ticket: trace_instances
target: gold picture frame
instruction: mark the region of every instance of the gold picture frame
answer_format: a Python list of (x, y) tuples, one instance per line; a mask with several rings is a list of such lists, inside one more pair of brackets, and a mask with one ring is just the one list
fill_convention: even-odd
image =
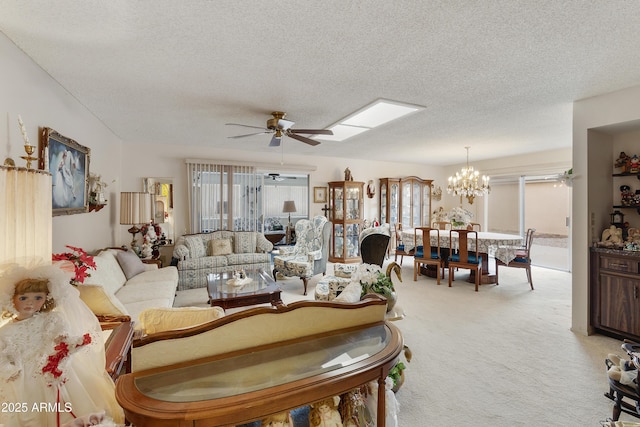
[(89, 211), (89, 180), (90, 148), (86, 147), (48, 127), (43, 127), (40, 132), (39, 159), (38, 167), (52, 173), (52, 216), (85, 213)]
[(314, 187), (314, 203), (326, 203), (327, 201), (327, 191), (326, 187)]

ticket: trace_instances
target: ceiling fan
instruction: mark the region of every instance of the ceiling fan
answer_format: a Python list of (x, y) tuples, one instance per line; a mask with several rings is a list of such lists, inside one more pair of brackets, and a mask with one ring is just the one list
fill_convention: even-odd
[(261, 129), (263, 131), (242, 135), (232, 136), (228, 137), (234, 139), (263, 134), (274, 134), (268, 146), (280, 146), (281, 140), (284, 135), (313, 146), (320, 144), (320, 142), (300, 135), (300, 134), (315, 135), (333, 135), (332, 130), (316, 129), (291, 129), (295, 122), (283, 119), (287, 113), (276, 111), (271, 113), (273, 118), (267, 120), (267, 124), (266, 128), (235, 123), (227, 123), (225, 124), (257, 129)]
[(265, 178), (270, 178), (274, 181), (283, 181), (286, 179), (297, 179), (297, 177), (293, 176), (282, 176), (278, 173), (270, 173), (266, 175), (265, 174)]

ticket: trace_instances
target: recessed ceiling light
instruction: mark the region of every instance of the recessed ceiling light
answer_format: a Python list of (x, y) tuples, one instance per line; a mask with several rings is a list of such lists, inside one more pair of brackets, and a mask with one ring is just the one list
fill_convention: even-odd
[(314, 138), (325, 140), (341, 141), (376, 127), (397, 119), (424, 109), (426, 107), (383, 99), (379, 99), (355, 112), (338, 122), (327, 128), (334, 132), (334, 136), (319, 135)]

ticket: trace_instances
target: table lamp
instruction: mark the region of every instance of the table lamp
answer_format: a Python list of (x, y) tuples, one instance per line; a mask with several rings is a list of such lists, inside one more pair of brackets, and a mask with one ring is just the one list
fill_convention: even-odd
[(291, 200), (289, 201), (284, 201), (283, 209), (283, 213), (288, 213), (288, 221), (286, 234), (286, 238), (287, 244), (291, 244), (293, 239), (292, 238), (292, 229), (293, 227), (291, 221), (291, 213), (296, 211), (295, 201)]
[(132, 234), (131, 248), (134, 249), (136, 245), (135, 235), (141, 230), (136, 225), (151, 222), (154, 216), (154, 205), (152, 201), (152, 195), (144, 192), (122, 192), (120, 202), (120, 224), (133, 226), (127, 230)]

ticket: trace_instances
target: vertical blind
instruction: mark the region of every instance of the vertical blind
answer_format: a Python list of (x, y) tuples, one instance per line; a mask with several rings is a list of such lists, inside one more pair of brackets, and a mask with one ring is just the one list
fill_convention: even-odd
[(189, 186), (189, 221), (191, 233), (208, 232), (218, 230), (251, 231), (258, 230), (258, 201), (259, 195), (258, 178), (255, 166), (244, 166), (193, 162), (187, 160), (187, 171)]

